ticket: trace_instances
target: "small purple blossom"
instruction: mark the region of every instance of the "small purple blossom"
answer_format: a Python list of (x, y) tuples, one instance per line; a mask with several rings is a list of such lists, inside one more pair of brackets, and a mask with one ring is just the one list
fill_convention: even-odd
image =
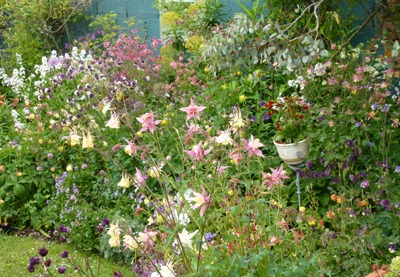
[(60, 254), (61, 258), (68, 258), (69, 254), (69, 251), (66, 251), (66, 250)]
[(394, 243), (390, 243), (389, 246), (389, 252), (391, 253), (395, 253), (397, 250), (397, 248), (395, 244)]
[(40, 256), (44, 257), (48, 254), (48, 250), (44, 247), (40, 248), (38, 252)]
[(365, 188), (369, 187), (370, 183), (371, 182), (367, 179), (365, 180), (362, 182), (361, 181), (360, 187), (364, 189), (367, 189)]
[(387, 211), (391, 211), (392, 208), (389, 200), (388, 199), (384, 199), (380, 201), (380, 205), (384, 206)]
[(27, 268), (28, 272), (33, 273), (35, 270), (35, 266), (31, 264), (29, 264)]
[(51, 263), (51, 259), (47, 259), (44, 264), (46, 267), (50, 267)]
[(41, 261), (39, 257), (31, 257), (29, 261), (30, 265), (34, 265), (33, 266), (41, 263)]
[(400, 173), (400, 166), (396, 166), (395, 168), (395, 172), (398, 173)]
[(70, 228), (65, 226), (66, 225), (60, 225), (57, 230), (58, 230), (58, 232), (70, 233), (71, 231), (71, 229)]
[(57, 271), (59, 274), (63, 274), (68, 270), (64, 267), (59, 267), (57, 270)]
[(214, 237), (215, 239), (216, 235), (215, 233), (206, 233), (205, 236), (205, 240), (206, 238), (207, 242), (211, 243)]
[(83, 170), (87, 169), (87, 164), (83, 164), (82, 167)]
[(48, 153), (47, 156), (48, 159), (52, 159), (53, 158), (53, 154), (52, 153)]
[(122, 273), (120, 272), (114, 272), (114, 277), (123, 277)]

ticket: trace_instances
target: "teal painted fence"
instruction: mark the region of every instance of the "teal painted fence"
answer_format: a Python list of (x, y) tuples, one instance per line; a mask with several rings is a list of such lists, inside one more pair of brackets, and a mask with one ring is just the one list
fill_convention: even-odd
[[(117, 15), (117, 23), (122, 26), (124, 26), (123, 22), (132, 17), (135, 18), (136, 23), (134, 27), (136, 28), (141, 36), (147, 38), (160, 37), (160, 18), (159, 11), (153, 7), (154, 3), (154, 0), (97, 0), (93, 2), (93, 15), (103, 15), (114, 11)], [(235, 13), (242, 11), (236, 0), (221, 0), (224, 6), (221, 12), (223, 14), (227, 17), (229, 17)], [(242, 0), (243, 4), (250, 7), (252, 6), (252, 0)]]

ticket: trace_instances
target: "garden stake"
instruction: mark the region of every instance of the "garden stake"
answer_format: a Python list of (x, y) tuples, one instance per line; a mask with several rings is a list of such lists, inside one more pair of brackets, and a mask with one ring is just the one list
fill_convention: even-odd
[(301, 206), (301, 198), (300, 181), (299, 183), (300, 177), (300, 171), (299, 171), (305, 164), (303, 163), (299, 163), (301, 164), (292, 165), (288, 165), (290, 168), (296, 172), (296, 183), (297, 189), (298, 203), (299, 209)]

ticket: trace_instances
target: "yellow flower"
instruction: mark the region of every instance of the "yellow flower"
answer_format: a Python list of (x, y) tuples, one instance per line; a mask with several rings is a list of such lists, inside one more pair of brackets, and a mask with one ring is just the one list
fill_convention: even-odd
[(307, 223), (308, 221), (308, 225), (313, 226), (317, 223), (316, 222), (315, 218), (311, 216), (310, 218), (309, 216)]
[(170, 11), (163, 14), (162, 13), (161, 20), (161, 24), (164, 26), (168, 26), (170, 27), (175, 26), (175, 22), (181, 20), (180, 16), (176, 12)]
[(111, 119), (106, 122), (105, 126), (113, 129), (118, 129), (120, 124), (119, 119), (115, 112), (112, 112), (111, 115)]
[(124, 173), (122, 173), (122, 176), (120, 182), (119, 181), (118, 186), (123, 188), (126, 189), (130, 187), (130, 179), (128, 174)]
[(162, 173), (161, 167), (153, 166), (148, 169), (147, 170), (147, 175), (153, 178), (159, 178), (161, 175), (161, 171)]
[(138, 248), (139, 247), (137, 243), (133, 237), (129, 235), (124, 235), (124, 237), (123, 241), (125, 246), (131, 250), (134, 250)]
[(230, 135), (229, 131), (223, 131), (219, 136), (215, 138), (215, 140), (218, 144), (227, 145), (232, 145), (234, 141), (230, 136)]
[(24, 174), (22, 172), (18, 171), (17, 171), (16, 175), (19, 177), (20, 177)]
[(333, 218), (335, 215), (335, 213), (331, 210), (329, 210), (326, 214), (328, 218)]
[(246, 101), (246, 96), (244, 95), (240, 95), (239, 97), (239, 101), (242, 102)]
[(1, 206), (4, 202), (4, 200), (0, 198), (0, 204)]
[(68, 164), (66, 168), (66, 171), (70, 172), (74, 169), (73, 168), (72, 164)]
[(301, 206), (299, 209), (300, 212), (303, 213), (304, 213), (306, 209), (304, 208), (306, 207)]
[(220, 87), (225, 90), (227, 89), (227, 85), (225, 84), (224, 84)]
[(41, 140), (40, 138), (38, 141), (39, 144), (42, 144), (43, 142), (42, 138)]
[(87, 148), (94, 148), (93, 136), (92, 138), (91, 134), (89, 129), (87, 132), (87, 134), (86, 136), (84, 132), (83, 134), (82, 145), (82, 149)]
[(111, 224), (110, 227), (109, 231), (106, 233), (111, 237), (109, 240), (109, 245), (112, 247), (116, 247), (120, 246), (120, 236), (121, 230), (118, 226), (118, 222), (117, 224)]
[(229, 190), (228, 193), (228, 194), (232, 196), (234, 194), (233, 190)]
[(203, 46), (203, 38), (200, 36), (195, 35), (190, 37), (189, 37), (185, 44), (185, 46), (188, 52), (190, 53), (194, 53), (199, 52), (199, 51)]
[(169, 122), (165, 119), (163, 119), (161, 122), (162, 125), (165, 125)]

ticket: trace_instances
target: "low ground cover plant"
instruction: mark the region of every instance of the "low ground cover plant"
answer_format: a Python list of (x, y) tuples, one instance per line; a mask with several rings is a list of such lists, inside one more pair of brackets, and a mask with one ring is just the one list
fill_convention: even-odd
[[(396, 147), (399, 137), (399, 72), (392, 66), (400, 49), (396, 42), (389, 54), (379, 51), (384, 42), (373, 40), (371, 44), (345, 48), (336, 55), (337, 46), (306, 35), (291, 51), (282, 46), (291, 38), (285, 27), (264, 19), (242, 14), (225, 26), (213, 26), (211, 37), (205, 36), (203, 46), (188, 55), (177, 52), (154, 54), (162, 42), (154, 38), (148, 46), (133, 32), (102, 43), (95, 49), (74, 47), (67, 53), (54, 52), (37, 65), (32, 75), (26, 76), (22, 59), (12, 73), (0, 68), (2, 127), (0, 137), (0, 219), (21, 228), (30, 226), (51, 233), (61, 225), (72, 231), (61, 238), (86, 251), (99, 252), (116, 262), (130, 263), (137, 276), (292, 276), (293, 272), (303, 276), (361, 275), (390, 262), (397, 254), (399, 226), (399, 197), (396, 185), (400, 171), (400, 163)], [(299, 140), (305, 133), (311, 144), (310, 154), (303, 166), (294, 170), (281, 162), (272, 141)], [(301, 175), (301, 207), (297, 205), (295, 174)], [(241, 33), (223, 47), (216, 47), (223, 37)], [(268, 48), (259, 40), (268, 33)], [(106, 216), (110, 224), (99, 224)], [(250, 48), (239, 48), (245, 42)], [(41, 264), (34, 261), (31, 269)]]

